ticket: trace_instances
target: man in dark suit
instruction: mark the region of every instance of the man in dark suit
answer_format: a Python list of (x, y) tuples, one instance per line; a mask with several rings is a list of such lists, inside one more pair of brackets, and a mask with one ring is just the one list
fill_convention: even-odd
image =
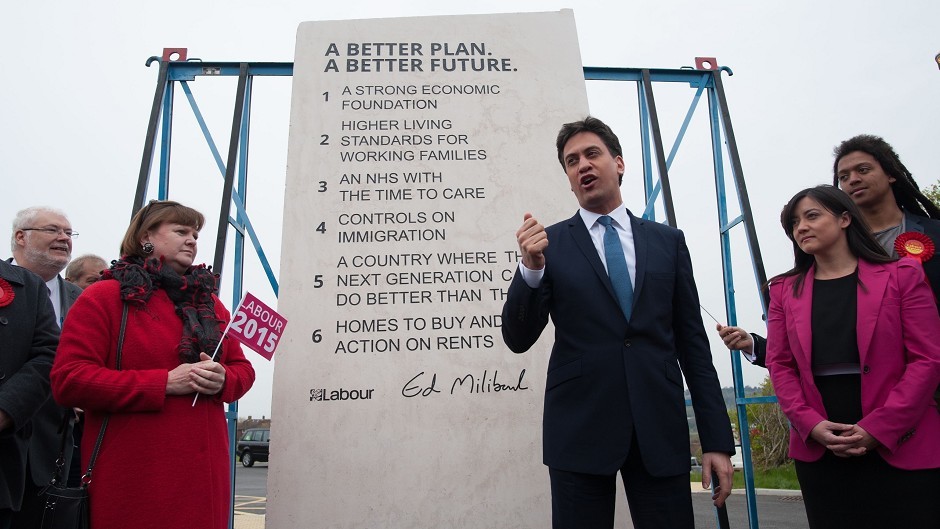
[[(852, 198), (875, 236), (888, 255), (898, 256), (894, 245), (899, 235), (911, 232), (927, 236), (940, 250), (940, 209), (921, 192), (911, 173), (904, 165), (891, 145), (879, 136), (862, 134), (843, 141), (834, 150), (833, 185), (839, 187)], [(741, 351), (749, 361), (761, 367), (765, 366), (766, 338), (738, 327), (718, 325), (717, 331), (727, 347)], [(940, 257), (934, 256), (921, 263), (936, 298), (940, 300)], [(940, 389), (936, 399), (940, 407)]]
[(624, 206), (620, 189), (624, 166), (619, 139), (604, 123), (592, 117), (562, 126), (557, 142), (558, 156), (581, 208), (572, 218), (545, 228), (528, 212), (517, 234), (522, 260), (509, 288), (502, 313), (503, 337), (510, 349), (520, 354), (535, 344), (551, 315), (555, 328), (555, 340), (548, 366), (543, 423), (543, 459), (550, 472), (554, 528), (608, 528), (613, 527), (617, 471), (624, 483), (634, 526), (640, 529), (658, 527), (674, 529), (694, 526), (689, 481), (690, 448), (682, 382), (683, 374), (690, 391), (703, 450), (703, 486), (709, 486), (713, 472), (719, 477), (714, 503), (720, 507), (731, 492), (733, 469), (729, 456), (735, 451), (730, 424), (702, 323), (689, 254), (682, 231), (634, 217)]
[[(76, 235), (64, 213), (54, 209), (42, 207), (32, 207), (19, 211), (14, 220), (11, 241), (13, 256), (12, 262), (39, 276), (45, 283), (55, 314), (55, 320), (60, 328), (68, 311), (83, 289), (65, 280), (59, 275), (71, 260), (72, 240)], [(26, 485), (26, 493), (22, 509), (15, 517), (13, 528), (37, 528), (41, 520), (43, 506), (38, 500), (38, 493), (53, 477), (61, 443), (59, 429), (62, 424), (64, 415), (73, 411), (61, 407), (50, 397), (33, 419), (32, 437), (29, 444), (28, 468), (30, 477)], [(72, 453), (72, 449), (67, 449), (65, 454), (64, 479), (68, 474)]]
[(27, 270), (0, 261), (0, 455), (0, 529), (9, 529), (15, 511), (20, 510), (24, 495), (25, 484), (30, 480), (27, 474), (27, 456), (30, 439), (33, 432), (31, 419), (50, 397), (49, 374), (58, 342), (59, 331), (45, 285), (39, 278)]

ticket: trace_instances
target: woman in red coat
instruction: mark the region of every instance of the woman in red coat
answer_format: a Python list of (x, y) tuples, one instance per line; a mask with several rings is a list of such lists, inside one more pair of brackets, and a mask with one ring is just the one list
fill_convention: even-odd
[[(51, 377), (54, 397), (61, 405), (82, 408), (86, 414), (85, 439), (82, 443), (82, 466), (86, 469), (104, 418), (110, 415), (89, 487), (92, 528), (101, 529), (184, 528), (225, 529), (228, 521), (231, 458), (223, 402), (235, 401), (246, 393), (254, 381), (254, 371), (235, 340), (226, 338), (215, 360), (211, 358), (230, 315), (216, 296), (216, 278), (204, 265), (192, 266), (197, 252), (196, 239), (205, 219), (201, 213), (172, 201), (152, 201), (134, 216), (121, 245), (121, 255), (95, 284), (86, 289), (73, 306), (62, 334)], [(128, 308), (120, 371), (116, 365), (116, 353), (124, 303)]]
[(799, 192), (784, 208), (780, 221), (794, 245), (795, 267), (771, 281), (767, 349), (767, 363), (780, 406), (791, 423), (789, 453), (795, 462), (810, 528), (940, 527), (940, 418), (932, 397), (940, 379), (940, 319), (921, 265), (912, 259), (895, 260), (886, 256), (846, 193), (830, 186), (820, 186)]

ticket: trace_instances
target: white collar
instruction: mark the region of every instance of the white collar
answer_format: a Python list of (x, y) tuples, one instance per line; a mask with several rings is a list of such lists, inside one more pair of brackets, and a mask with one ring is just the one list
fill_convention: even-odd
[[(630, 220), (630, 215), (624, 204), (620, 205), (608, 214), (618, 226), (622, 230), (632, 232)], [(582, 221), (585, 223), (585, 227), (590, 231), (597, 221), (603, 215), (580, 208), (579, 211)]]

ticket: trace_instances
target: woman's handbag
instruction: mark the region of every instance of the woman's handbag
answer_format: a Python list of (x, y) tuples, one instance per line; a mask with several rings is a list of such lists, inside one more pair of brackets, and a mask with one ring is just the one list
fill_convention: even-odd
[(45, 505), (42, 518), (41, 529), (89, 529), (89, 503), (87, 485), (84, 481), (77, 487), (61, 487), (54, 477), (52, 482), (44, 488), (41, 494)]
[[(69, 430), (66, 426), (70, 413), (66, 413), (63, 424), (59, 458), (56, 463), (56, 471), (49, 484), (40, 493), (43, 499), (44, 507), (40, 529), (89, 529), (90, 525), (88, 487), (91, 482), (92, 472), (110, 416), (104, 417), (86, 473), (82, 477), (78, 487), (67, 487), (62, 477)], [(118, 341), (116, 359), (117, 370), (121, 370), (121, 354), (124, 338), (128, 308), (125, 302), (123, 309)]]

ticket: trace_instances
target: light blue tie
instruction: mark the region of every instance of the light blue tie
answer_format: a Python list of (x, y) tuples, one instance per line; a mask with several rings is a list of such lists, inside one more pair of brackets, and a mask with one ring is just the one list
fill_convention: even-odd
[(631, 316), (633, 297), (633, 289), (628, 269), (620, 239), (614, 227), (610, 216), (605, 215), (598, 218), (598, 222), (605, 226), (604, 242), (605, 258), (606, 258), (608, 274), (621, 307), (628, 322)]

